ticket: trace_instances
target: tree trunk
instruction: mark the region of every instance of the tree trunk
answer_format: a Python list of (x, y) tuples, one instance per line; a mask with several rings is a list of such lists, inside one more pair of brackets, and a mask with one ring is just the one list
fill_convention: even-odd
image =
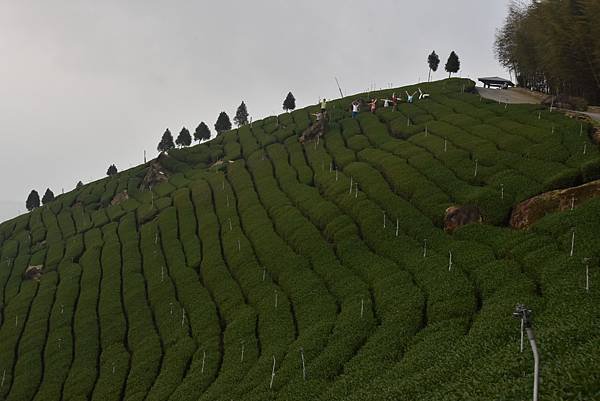
[(431, 74), (431, 68), (429, 68), (428, 82), (430, 82)]

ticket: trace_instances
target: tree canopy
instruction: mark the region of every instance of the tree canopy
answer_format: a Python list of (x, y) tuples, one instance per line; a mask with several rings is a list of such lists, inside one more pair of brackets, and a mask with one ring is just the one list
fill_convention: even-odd
[(197, 127), (195, 130), (194, 135), (194, 140), (198, 141), (209, 140), (211, 136), (211, 133), (209, 127), (203, 122), (201, 122)]
[(285, 111), (294, 110), (296, 107), (295, 100), (296, 100), (292, 93), (290, 92), (289, 91), (283, 103), (283, 108)]
[(53, 192), (48, 187), (42, 198), (42, 204), (46, 205), (47, 204), (55, 199), (55, 196)]
[(431, 79), (431, 73), (433, 70), (433, 72), (437, 71), (440, 61), (439, 57), (434, 50), (428, 57), (429, 72), (428, 83)]
[(108, 167), (106, 175), (107, 174), (109, 176), (113, 176), (117, 174), (118, 172), (117, 168), (115, 164), (113, 164)]
[(26, 201), (26, 207), (28, 211), (32, 211), (34, 209), (39, 207), (40, 205), (40, 200), (38, 192), (36, 190), (32, 190), (28, 196), (27, 200)]
[(184, 147), (190, 146), (192, 141), (191, 135), (188, 129), (184, 127), (183, 127), (180, 132), (175, 142), (178, 146)]
[(248, 118), (249, 114), (247, 110), (247, 108), (244, 102), (242, 101), (236, 112), (236, 114), (234, 118), (234, 121), (238, 127), (244, 125), (248, 123)]
[(458, 56), (453, 50), (449, 56), (449, 57), (445, 66), (445, 70), (449, 73), (449, 77), (450, 77), (452, 73), (457, 73), (460, 69), (460, 61)]
[(218, 134), (222, 132), (230, 130), (232, 127), (232, 125), (229, 117), (223, 110), (219, 115), (214, 127)]
[(157, 147), (157, 150), (161, 152), (166, 152), (169, 150), (174, 148), (175, 146), (173, 139), (173, 137), (169, 129), (167, 128), (162, 137)]
[(512, 1), (503, 27), (497, 32), (495, 44), (496, 56), (503, 66), (514, 72), (519, 85), (553, 94), (560, 93), (583, 97), (592, 102), (600, 102), (600, 22), (600, 2), (596, 0), (547, 0), (527, 3)]

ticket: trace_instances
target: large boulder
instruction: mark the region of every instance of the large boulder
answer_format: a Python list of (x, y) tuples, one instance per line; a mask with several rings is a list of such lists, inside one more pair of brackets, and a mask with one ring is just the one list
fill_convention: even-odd
[(25, 271), (24, 276), (25, 280), (34, 280), (39, 281), (43, 273), (43, 266), (41, 265), (37, 265), (33, 266), (28, 266)]
[(451, 233), (461, 226), (473, 223), (482, 223), (482, 216), (478, 207), (473, 205), (458, 205), (449, 207), (446, 210), (444, 220), (444, 231)]
[(510, 219), (510, 227), (517, 229), (526, 229), (546, 215), (550, 213), (568, 210), (575, 207), (588, 200), (600, 196), (600, 180), (596, 180), (580, 186), (546, 192), (521, 202), (514, 207)]

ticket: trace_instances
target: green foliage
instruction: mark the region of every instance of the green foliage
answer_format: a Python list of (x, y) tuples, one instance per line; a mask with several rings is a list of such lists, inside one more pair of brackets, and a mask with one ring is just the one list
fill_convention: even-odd
[(181, 147), (185, 147), (190, 146), (192, 142), (192, 138), (188, 129), (184, 127), (183, 127), (178, 136), (175, 142), (175, 144)]
[(288, 93), (283, 103), (283, 109), (286, 111), (294, 110), (296, 108), (295, 99), (295, 98), (291, 92), (288, 92)]
[(446, 64), (445, 67), (446, 72), (448, 72), (450, 78), (452, 73), (456, 73), (459, 71), (460, 67), (460, 61), (457, 54), (453, 51), (450, 54)]
[(245, 102), (242, 101), (236, 112), (234, 119), (235, 124), (239, 127), (243, 125), (248, 124), (248, 116), (249, 116)]
[(211, 133), (209, 127), (203, 122), (201, 122), (196, 128), (194, 134), (194, 140), (199, 141), (206, 141), (210, 139), (211, 135)]
[(31, 211), (36, 208), (40, 207), (40, 200), (39, 195), (36, 190), (32, 190), (28, 196), (27, 200), (26, 201), (26, 206), (27, 210)]
[(232, 125), (228, 115), (223, 111), (219, 114), (219, 115), (215, 124), (214, 125), (215, 131), (216, 129), (217, 134), (221, 134), (223, 132), (230, 130), (232, 127)]
[[(279, 400), (406, 400), (521, 399), (531, 394), (531, 355), (518, 353), (518, 322), (510, 316), (516, 302), (524, 302), (534, 310), (534, 323), (542, 354), (543, 397), (560, 400), (595, 398), (598, 383), (597, 320), (600, 201), (576, 202), (574, 209), (548, 215), (528, 230), (511, 230), (505, 226), (514, 204), (548, 189), (575, 185), (598, 178), (598, 149), (590, 143), (580, 123), (533, 106), (497, 105), (470, 94), (474, 82), (456, 78), (419, 85), (431, 97), (350, 118), (348, 105), (358, 96), (329, 101), (330, 130), (317, 141), (301, 144), (297, 141), (318, 105), (247, 124), (194, 147), (172, 150), (158, 160), (169, 179), (149, 189), (141, 184), (148, 171), (147, 164), (80, 187), (41, 208), (0, 225), (0, 373), (4, 379), (0, 398), (10, 400)], [(445, 210), (452, 205), (474, 205), (480, 209), (484, 223), (464, 225), (451, 234), (443, 230)], [(387, 99), (393, 93), (414, 92), (415, 87), (380, 90), (371, 95)], [(40, 280), (28, 278), (25, 270), (31, 265), (43, 265)], [(129, 198), (113, 205), (114, 197), (127, 191)], [(591, 286), (585, 290), (586, 268)]]
[(163, 134), (161, 139), (156, 149), (160, 152), (167, 152), (172, 149), (175, 148), (175, 144), (173, 141), (173, 137), (169, 129), (167, 128)]
[(55, 197), (53, 192), (48, 188), (45, 192), (42, 198), (42, 204), (46, 205), (47, 204), (53, 201)]

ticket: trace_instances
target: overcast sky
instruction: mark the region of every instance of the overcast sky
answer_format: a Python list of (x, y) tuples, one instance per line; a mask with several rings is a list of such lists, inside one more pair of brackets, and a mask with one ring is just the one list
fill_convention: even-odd
[(315, 103), (319, 97), (337, 97), (336, 76), (346, 94), (362, 91), (374, 84), (376, 88), (414, 83), (427, 77), (427, 55), (434, 49), (443, 61), (434, 79), (444, 78), (443, 66), (451, 49), (459, 53), (462, 77), (506, 75), (493, 56), (494, 32), (502, 25), (509, 0), (406, 1), (402, 0), (232, 1), (0, 0), (0, 222), (24, 211), (24, 202), (31, 189), (37, 189), (41, 196), (48, 186), (56, 193), (71, 190), (80, 179), (86, 183), (104, 176), (108, 166), (114, 162), (121, 171), (142, 162), (144, 149), (154, 158), (158, 141), (167, 126), (176, 135), (184, 125), (191, 131), (203, 120), (212, 128), (220, 110), (232, 116), (243, 99), (254, 120), (279, 112), (287, 91), (293, 91), (299, 107)]

